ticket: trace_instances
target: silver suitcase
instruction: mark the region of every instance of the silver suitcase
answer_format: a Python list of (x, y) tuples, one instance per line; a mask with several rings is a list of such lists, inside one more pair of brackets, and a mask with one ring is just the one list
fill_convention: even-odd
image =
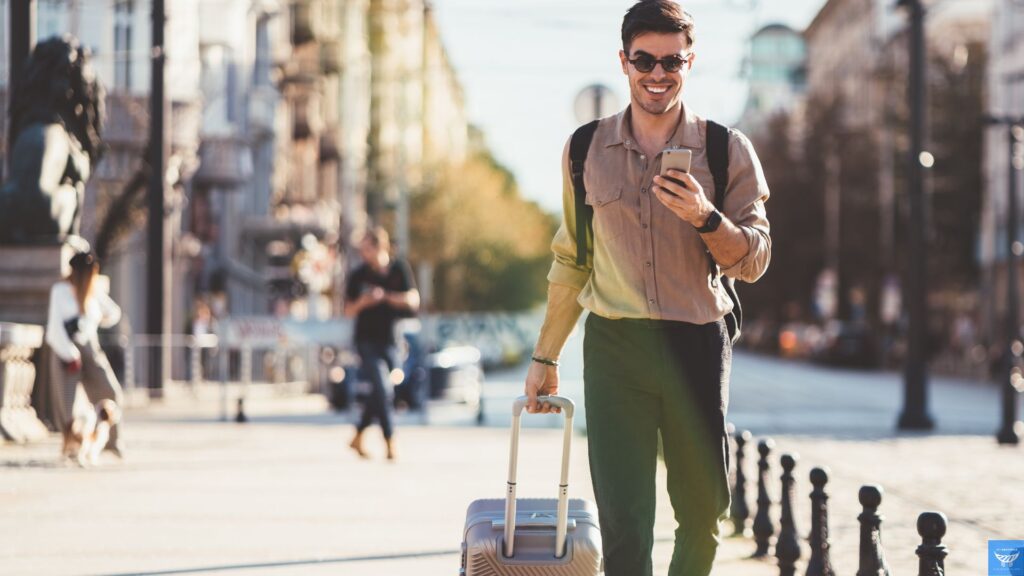
[(561, 476), (557, 499), (516, 499), (516, 484), (520, 420), (528, 398), (522, 396), (514, 402), (507, 492), (505, 499), (483, 499), (474, 501), (468, 508), (462, 548), (461, 576), (593, 576), (603, 571), (602, 548), (596, 506), (587, 500), (568, 499), (568, 478), (574, 404), (570, 399), (556, 396), (540, 397), (540, 401), (560, 407), (565, 417)]

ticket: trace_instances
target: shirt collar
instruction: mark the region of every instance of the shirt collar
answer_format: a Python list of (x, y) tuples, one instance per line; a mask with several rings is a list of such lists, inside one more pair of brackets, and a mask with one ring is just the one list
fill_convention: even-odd
[[(665, 147), (680, 147), (694, 149), (703, 149), (705, 140), (703, 135), (704, 129), (704, 124), (696, 114), (683, 103), (683, 111), (680, 117), (680, 121)], [(631, 123), (631, 104), (615, 116), (613, 131), (610, 131), (608, 139), (605, 143), (606, 148), (616, 145), (624, 145), (629, 149), (635, 148), (636, 142), (632, 134)]]

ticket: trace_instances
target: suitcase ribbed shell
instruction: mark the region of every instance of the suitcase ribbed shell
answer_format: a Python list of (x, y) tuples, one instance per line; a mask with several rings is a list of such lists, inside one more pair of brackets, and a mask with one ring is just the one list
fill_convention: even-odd
[(464, 539), (461, 575), (470, 576), (593, 576), (603, 571), (600, 533), (595, 506), (586, 500), (569, 499), (569, 520), (576, 525), (568, 531), (566, 553), (562, 559), (554, 558), (556, 499), (517, 499), (517, 523), (514, 558), (504, 558), (502, 553), (503, 527), (493, 525), (494, 521), (504, 521), (505, 499), (485, 499), (473, 502), (468, 509)]

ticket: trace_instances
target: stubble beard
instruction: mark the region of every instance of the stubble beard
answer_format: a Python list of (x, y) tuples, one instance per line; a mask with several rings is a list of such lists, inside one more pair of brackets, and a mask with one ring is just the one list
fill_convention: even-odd
[[(678, 92), (675, 93), (673, 97), (662, 104), (648, 102), (645, 98), (646, 91), (644, 90), (643, 86), (639, 84), (635, 84), (632, 89), (633, 101), (645, 112), (652, 115), (660, 115), (665, 114), (676, 109), (680, 101)], [(680, 89), (676, 86), (676, 90)]]

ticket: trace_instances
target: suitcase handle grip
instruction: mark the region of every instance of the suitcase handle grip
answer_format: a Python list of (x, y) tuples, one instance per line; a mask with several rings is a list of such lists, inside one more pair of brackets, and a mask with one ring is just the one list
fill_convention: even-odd
[[(566, 414), (566, 418), (572, 418), (574, 414), (575, 405), (573, 401), (567, 397), (557, 396), (538, 396), (538, 403), (547, 403), (562, 409)], [(528, 403), (528, 396), (521, 396), (513, 402), (513, 417), (520, 416)]]
[[(538, 402), (551, 404), (560, 408), (565, 417), (561, 470), (557, 501), (555, 557), (561, 558), (565, 555), (568, 518), (568, 477), (572, 436), (572, 426), (575, 404), (570, 398), (558, 396), (539, 396)], [(504, 554), (507, 559), (514, 556), (514, 538), (516, 523), (516, 483), (521, 415), (528, 401), (527, 396), (521, 396), (513, 402), (513, 412), (508, 481), (506, 500), (504, 540)]]

